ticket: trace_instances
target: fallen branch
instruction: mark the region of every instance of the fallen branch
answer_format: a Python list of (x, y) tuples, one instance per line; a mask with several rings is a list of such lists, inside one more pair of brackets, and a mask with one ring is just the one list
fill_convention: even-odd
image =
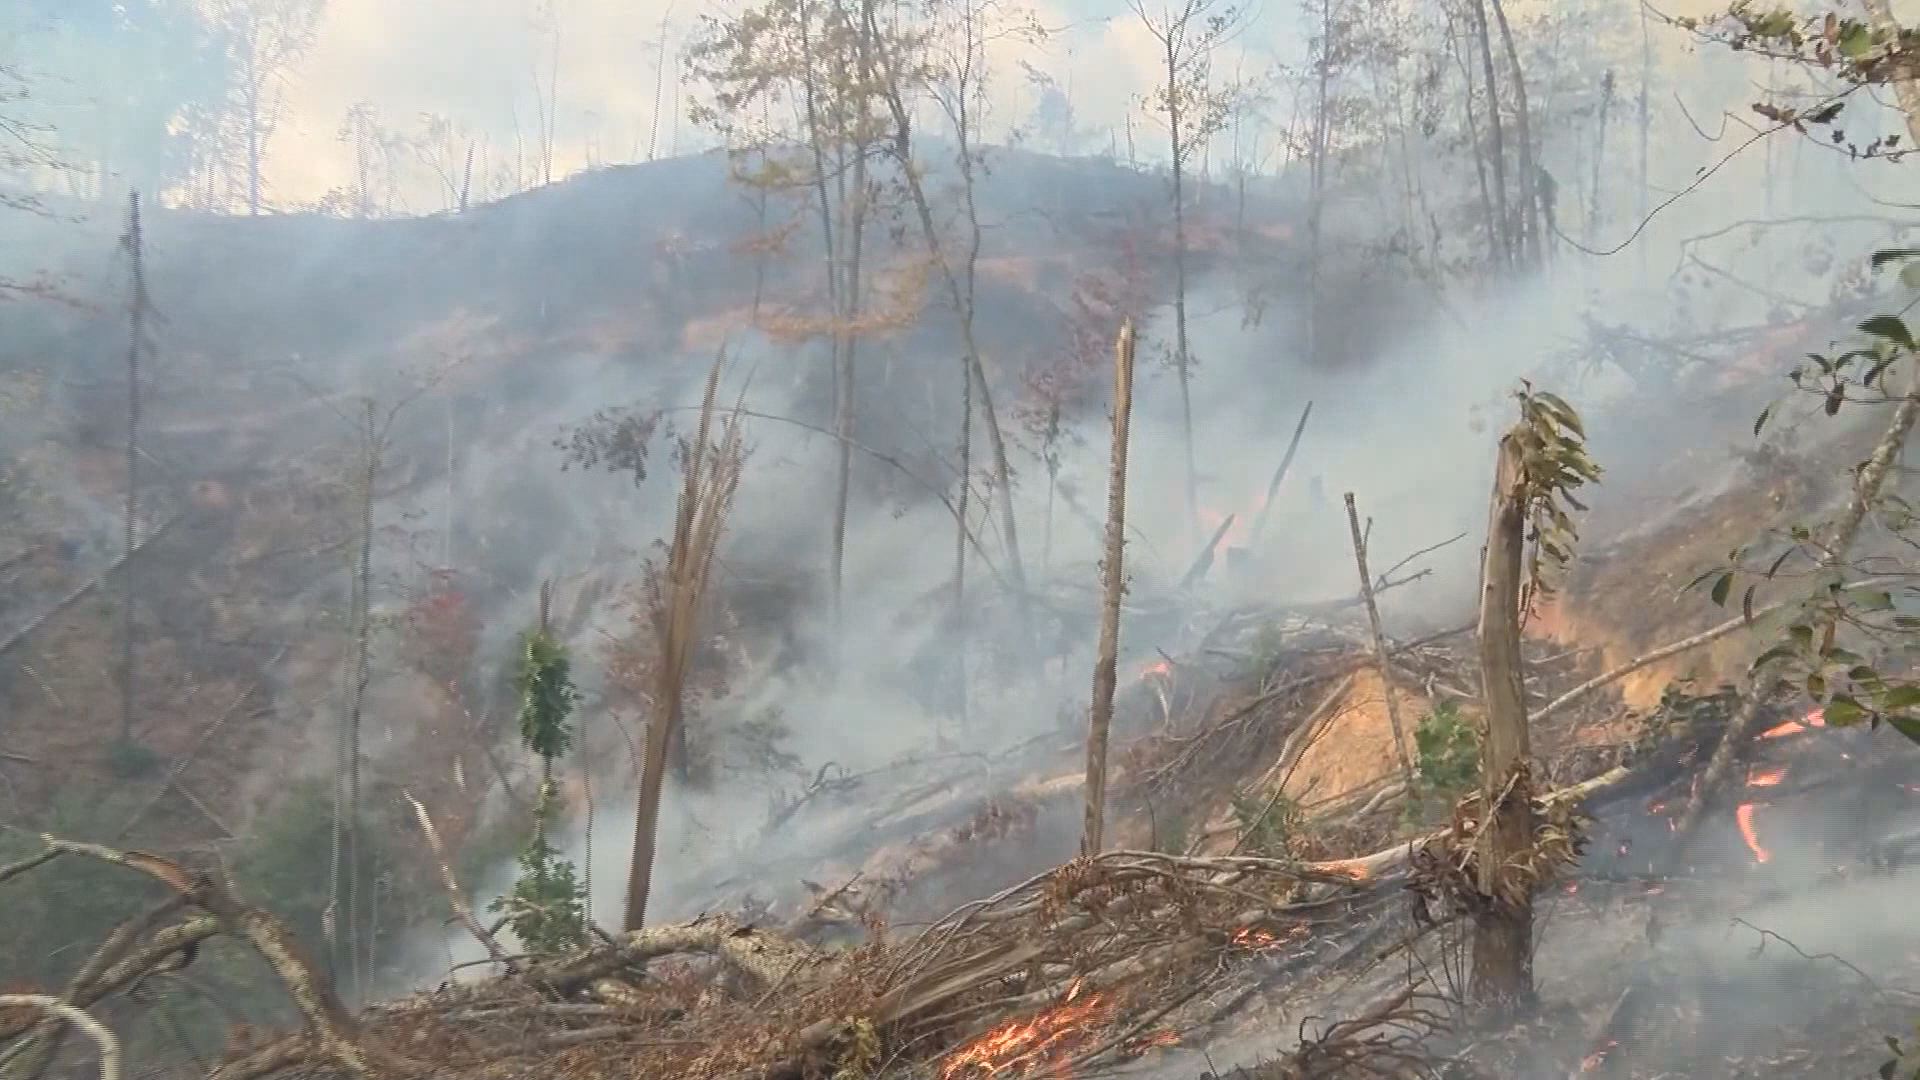
[(120, 1080), (121, 1054), (118, 1040), (108, 1028), (82, 1009), (50, 996), (26, 994), (0, 995), (0, 1008), (9, 1007), (32, 1008), (48, 1014), (60, 1022), (77, 1028), (94, 1041), (99, 1050), (101, 1080)]
[[(1720, 639), (1800, 602), (1796, 599), (1777, 603), (1755, 611), (1750, 615), (1742, 614), (1705, 631), (1658, 648), (1634, 658), (1565, 692), (1532, 715), (1530, 722), (1535, 723), (1563, 710), (1593, 692), (1653, 664)], [(1844, 590), (1876, 587), (1904, 580), (1890, 577), (1877, 577), (1844, 586)]]
[[(1455, 831), (1450, 827), (1399, 843), (1393, 847), (1352, 859), (1305, 863), (1304, 868), (1326, 874), (1343, 874), (1358, 880), (1376, 880), (1402, 868), (1409, 862), (1414, 852), (1430, 844), (1444, 843)], [(1622, 765), (1586, 781), (1537, 796), (1534, 800), (1537, 806), (1561, 806), (1579, 803), (1623, 783), (1633, 775)]]
[(5, 655), (29, 637), (46, 623), (70, 608), (92, 592), (131, 558), (139, 554), (171, 529), (185, 515), (178, 515), (165, 522), (132, 549), (123, 553), (105, 568), (45, 611), (0, 640), (0, 656)]
[(455, 876), (435, 827), (425, 807), (409, 793), (403, 792), (403, 796), (411, 806), (436, 862), (443, 887), (456, 918), (487, 951), (490, 959), (511, 969), (511, 960), (490, 932), (478, 922)]
[[(361, 1044), (356, 1024), (324, 975), (306, 957), (290, 930), (275, 916), (242, 903), (222, 880), (212, 874), (191, 872), (171, 860), (143, 852), (117, 850), (102, 845), (64, 840), (48, 835), (42, 837), (49, 850), (126, 867), (158, 880), (185, 902), (206, 912), (217, 922), (219, 930), (246, 942), (276, 974), (307, 1024), (304, 1040), (313, 1055), (322, 1058), (359, 1077), (373, 1078), (381, 1074), (416, 1075), (426, 1072), (423, 1067), (396, 1055)], [(221, 1077), (264, 1074), (229, 1073), (226, 1066), (214, 1074)]]

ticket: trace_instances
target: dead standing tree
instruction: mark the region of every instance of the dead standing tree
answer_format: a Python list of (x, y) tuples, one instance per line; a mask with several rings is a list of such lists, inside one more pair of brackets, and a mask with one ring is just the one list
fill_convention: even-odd
[(739, 482), (744, 455), (739, 406), (717, 419), (714, 407), (723, 364), (718, 359), (710, 372), (695, 432), (681, 444), (682, 481), (664, 579), (650, 600), (658, 647), (655, 669), (658, 685), (646, 734), (623, 928), (630, 933), (642, 929), (651, 883), (661, 799), (668, 758), (681, 732), (684, 705), (683, 687), (715, 554)]
[[(804, 195), (816, 205), (823, 257), (826, 316), (785, 320), (782, 329), (795, 337), (828, 337), (837, 458), (829, 574), (835, 628), (843, 610), (844, 549), (850, 496), (859, 339), (887, 320), (865, 312), (867, 226), (876, 211), (880, 189), (869, 178), (869, 163), (894, 135), (880, 98), (874, 32), (876, 0), (763, 0), (762, 4), (730, 18), (709, 17), (688, 52), (690, 73), (710, 87), (711, 100), (693, 107), (692, 118), (724, 139), (736, 158), (735, 180), (755, 187)], [(792, 108), (796, 121), (790, 131), (765, 130), (753, 119), (769, 103)], [(750, 150), (761, 166), (750, 172), (740, 162)]]
[(1575, 411), (1558, 397), (1524, 387), (1519, 394), (1522, 419), (1500, 440), (1483, 565), (1479, 622), (1480, 661), (1484, 703), (1480, 805), (1485, 816), (1476, 844), (1478, 906), (1472, 944), (1471, 997), (1500, 1012), (1532, 998), (1533, 876), (1527, 871), (1535, 850), (1534, 798), (1530, 781), (1529, 738), (1520, 643), (1522, 614), (1532, 601), (1550, 590), (1550, 577), (1569, 561), (1577, 534), (1569, 510), (1582, 508), (1570, 493), (1600, 476), (1600, 469), (1586, 456), (1582, 425)]
[(1111, 465), (1109, 483), (1109, 506), (1102, 570), (1103, 598), (1087, 740), (1086, 803), (1082, 856), (1091, 857), (1101, 853), (1103, 838), (1108, 741), (1117, 684), (1117, 658), (1120, 606), (1125, 587), (1123, 564), (1126, 474), (1135, 360), (1135, 334), (1131, 321), (1122, 326), (1116, 343)]
[(1171, 203), (1174, 231), (1174, 362), (1180, 391), (1188, 528), (1198, 527), (1199, 514), (1190, 386), (1191, 357), (1187, 313), (1188, 260), (1185, 199), (1186, 164), (1226, 125), (1239, 91), (1231, 84), (1214, 85), (1211, 64), (1214, 53), (1230, 41), (1246, 23), (1243, 10), (1216, 0), (1180, 0), (1177, 7), (1164, 7), (1158, 16), (1149, 13), (1145, 0), (1129, 0), (1133, 10), (1157, 44), (1161, 83), (1152, 97), (1154, 108), (1165, 118), (1171, 171)]
[(140, 200), (138, 192), (130, 192), (126, 231), (121, 242), (130, 259), (129, 341), (126, 361), (128, 401), (126, 437), (126, 488), (123, 525), (124, 549), (121, 561), (123, 592), (119, 683), (121, 711), (119, 741), (122, 750), (131, 751), (134, 736), (136, 667), (135, 644), (136, 565), (134, 557), (138, 549), (139, 463), (139, 426), (141, 411), (140, 359), (152, 349), (145, 327), (152, 307), (146, 284)]
[(248, 213), (258, 215), (263, 209), (263, 166), (266, 147), (277, 127), (281, 115), (282, 97), (290, 70), (313, 45), (325, 0), (215, 0), (207, 16), (228, 43), (229, 60), (235, 74), (234, 102), (244, 142)]

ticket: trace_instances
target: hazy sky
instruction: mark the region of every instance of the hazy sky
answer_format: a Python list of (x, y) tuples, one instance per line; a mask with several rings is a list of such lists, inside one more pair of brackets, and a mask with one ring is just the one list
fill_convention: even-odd
[[(510, 156), (516, 119), (529, 146), (537, 128), (534, 78), (549, 71), (551, 39), (534, 31), (534, 0), (330, 0), (317, 44), (298, 74), (287, 118), (273, 149), (277, 193), (283, 198), (308, 199), (349, 180), (350, 157), (336, 139), (344, 113), (358, 100), (369, 100), (393, 126), (413, 128), (420, 113), (436, 113), (484, 132)], [(627, 161), (644, 155), (651, 126), (661, 20), (667, 17), (671, 52), (702, 14), (722, 10), (711, 0), (557, 0), (560, 26), (559, 128), (556, 173), (583, 165), (593, 143), (598, 160)], [(1084, 126), (1102, 129), (1123, 122), (1126, 99), (1152, 83), (1152, 42), (1119, 0), (1047, 0), (1036, 9), (1044, 25), (1068, 28), (1041, 48), (1014, 46), (997, 49), (996, 121), (1001, 128), (1030, 111), (1033, 97), (1016, 62), (1023, 59), (1065, 80), (1071, 70), (1075, 103)], [(663, 124), (658, 152), (693, 149), (700, 135), (684, 123), (678, 132)], [(672, 113), (676, 69), (667, 71), (665, 112)], [(1093, 13), (1104, 6), (1115, 9), (1105, 17)]]
[[(536, 140), (535, 70), (548, 71), (550, 41), (532, 29), (539, 0), (330, 0), (318, 43), (297, 76), (288, 117), (272, 151), (275, 190), (280, 198), (306, 200), (349, 182), (351, 157), (335, 138), (345, 112), (355, 101), (370, 100), (394, 127), (413, 129), (420, 113), (439, 113), (484, 135), (495, 157), (512, 155), (516, 123), (527, 146)], [(560, 27), (560, 82), (556, 174), (565, 174), (588, 160), (627, 161), (644, 156), (652, 122), (658, 43), (664, 16), (671, 52), (703, 14), (717, 14), (743, 0), (556, 0)], [(989, 59), (995, 68), (993, 138), (1029, 118), (1034, 98), (1018, 64), (1023, 60), (1070, 84), (1079, 123), (1100, 147), (1123, 140), (1128, 102), (1155, 85), (1154, 43), (1124, 0), (1035, 0), (1029, 5), (1043, 24), (1061, 31), (1043, 46), (1001, 45)], [(1299, 56), (1301, 16), (1297, 0), (1249, 0), (1249, 27), (1219, 65), (1252, 73)], [(658, 136), (660, 154), (697, 147), (700, 133), (666, 123)], [(1667, 0), (1661, 11), (1701, 14), (1725, 8), (1721, 0)], [(1897, 0), (1895, 8), (1911, 22), (1920, 14), (1920, 0)], [(665, 111), (673, 113), (676, 67), (665, 80)], [(1509, 0), (1516, 18), (1547, 0)], [(1157, 131), (1135, 128), (1145, 154)], [(1683, 42), (1670, 33), (1665, 43), (1676, 50)], [(1630, 12), (1635, 0), (1618, 0)]]

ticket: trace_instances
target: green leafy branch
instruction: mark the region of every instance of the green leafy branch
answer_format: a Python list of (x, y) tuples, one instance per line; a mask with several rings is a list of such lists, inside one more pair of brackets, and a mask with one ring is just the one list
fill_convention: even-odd
[(1749, 0), (1737, 0), (1726, 12), (1706, 18), (1666, 17), (1667, 22), (1729, 49), (1816, 67), (1850, 87), (1839, 95), (1802, 107), (1757, 103), (1751, 108), (1770, 122), (1807, 134), (1810, 127), (1830, 128), (1828, 140), (1854, 157), (1896, 160), (1914, 151), (1912, 146), (1901, 146), (1902, 136), (1896, 132), (1876, 136), (1863, 145), (1848, 144), (1845, 132), (1836, 125), (1844, 107), (1839, 98), (1864, 87), (1920, 77), (1920, 31), (1881, 26), (1834, 12), (1805, 17), (1783, 8), (1762, 8)]
[[(1891, 570), (1889, 578), (1847, 583), (1844, 574), (1850, 535), (1842, 535), (1868, 513), (1899, 542), (1920, 549), (1920, 513), (1897, 493), (1865, 480), (1873, 464), (1862, 466), (1852, 520), (1812, 527), (1796, 523), (1765, 568), (1752, 569), (1757, 548), (1778, 543), (1778, 538), (1729, 553), (1727, 564), (1709, 569), (1687, 587), (1691, 589), (1710, 582), (1709, 598), (1717, 606), (1726, 606), (1743, 578), (1740, 606), (1747, 619), (1753, 621), (1755, 591), (1810, 562), (1807, 597), (1789, 608), (1780, 639), (1752, 662), (1751, 674), (1773, 671), (1780, 685), (1795, 685), (1824, 710), (1827, 723), (1836, 726), (1885, 724), (1920, 743), (1920, 683), (1891, 675), (1861, 650), (1896, 658), (1913, 650), (1920, 617), (1901, 612), (1888, 585), (1907, 578), (1904, 565), (1864, 567)], [(1856, 389), (1871, 390), (1877, 402), (1899, 399), (1908, 410), (1920, 388), (1902, 392), (1886, 389), (1889, 370), (1920, 355), (1913, 333), (1898, 315), (1882, 315), (1864, 321), (1858, 329), (1870, 339), (1866, 346), (1831, 357), (1812, 355), (1813, 373), (1804, 365), (1792, 374), (1796, 387), (1817, 389), (1826, 415), (1835, 416), (1844, 404), (1864, 400)], [(1919, 250), (1889, 250), (1873, 255), (1875, 268), (1906, 262), (1901, 280), (1914, 285)], [(1897, 420), (1874, 455), (1894, 460), (1909, 430)], [(1757, 437), (1776, 411), (1770, 406), (1753, 425)]]
[(1570, 563), (1579, 533), (1571, 513), (1587, 509), (1572, 493), (1589, 483), (1597, 483), (1604, 470), (1587, 454), (1584, 427), (1576, 411), (1561, 398), (1524, 382), (1516, 395), (1520, 403), (1522, 423), (1514, 431), (1520, 442), (1530, 545), (1528, 590), (1531, 596), (1551, 595), (1553, 583)]
[(534, 813), (534, 833), (519, 858), (520, 872), (511, 891), (490, 904), (490, 911), (506, 914), (508, 925), (527, 947), (537, 952), (555, 953), (577, 948), (587, 942), (586, 892), (570, 862), (561, 859), (548, 840), (548, 826), (557, 807), (552, 775), (554, 763), (571, 748), (574, 734), (569, 719), (580, 697), (571, 680), (570, 660), (566, 649), (543, 630), (525, 635), (516, 685), (520, 698), (519, 726), (523, 744), (542, 759), (542, 782)]

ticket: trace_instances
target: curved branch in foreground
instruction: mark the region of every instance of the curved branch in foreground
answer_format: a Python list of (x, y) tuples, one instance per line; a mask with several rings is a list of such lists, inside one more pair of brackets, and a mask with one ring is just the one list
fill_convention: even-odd
[(19, 994), (15, 995), (0, 995), (0, 1007), (20, 1007), (36, 1009), (77, 1028), (94, 1041), (99, 1050), (101, 1080), (121, 1080), (121, 1052), (118, 1040), (111, 1030), (82, 1009), (49, 995)]
[(220, 930), (248, 944), (278, 977), (307, 1024), (307, 1036), (299, 1041), (311, 1050), (310, 1056), (330, 1061), (352, 1075), (370, 1078), (381, 1074), (416, 1075), (428, 1072), (423, 1066), (391, 1053), (364, 1045), (358, 1039), (358, 1027), (323, 972), (313, 965), (289, 928), (274, 915), (243, 903), (223, 880), (212, 874), (189, 871), (174, 861), (145, 852), (129, 851), (42, 835), (49, 850), (115, 864), (144, 873), (166, 885), (185, 902), (206, 912), (218, 922)]

